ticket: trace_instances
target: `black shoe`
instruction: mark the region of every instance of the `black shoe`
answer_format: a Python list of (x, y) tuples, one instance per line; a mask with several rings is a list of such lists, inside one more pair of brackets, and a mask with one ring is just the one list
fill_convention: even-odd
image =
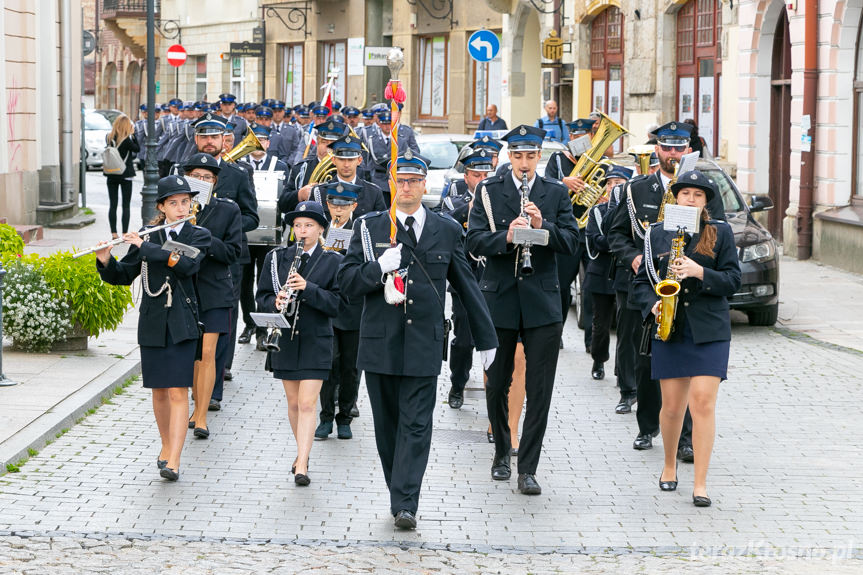
[(295, 475), (295, 485), (300, 486), (308, 486), (310, 483), (310, 479), (308, 475), (300, 473)]
[(333, 421), (321, 421), (316, 430), (314, 436), (317, 439), (325, 440), (332, 433), (333, 427)]
[(682, 445), (678, 447), (677, 455), (677, 459), (685, 463), (694, 463), (694, 454), (693, 449), (691, 445)]
[(659, 480), (659, 488), (663, 491), (676, 491), (678, 485), (677, 472), (675, 472), (675, 479), (672, 481), (666, 481), (662, 480), (662, 471)]
[(162, 460), (157, 458), (157, 468), (160, 470), (166, 468), (167, 464), (167, 460)]
[(352, 439), (352, 431), (349, 424), (337, 424), (337, 435), (338, 439)]
[(627, 414), (632, 412), (632, 406), (637, 400), (635, 396), (621, 396), (620, 400), (615, 409), (615, 413), (620, 414)]
[(231, 370), (227, 368), (225, 368), (223, 378), (226, 381), (231, 381), (233, 380), (233, 376)]
[(697, 496), (693, 494), (693, 505), (697, 507), (709, 507), (713, 504), (710, 498), (706, 496)]
[(510, 455), (512, 457), (518, 457), (519, 449), (517, 448), (511, 448)]
[(559, 343), (559, 349), (562, 350), (564, 349), (564, 344), (562, 340), (562, 338)]
[(221, 400), (213, 399), (211, 399), (208, 406), (208, 411), (220, 411), (221, 409)]
[(456, 391), (451, 387), (449, 392), (448, 399), (448, 403), (450, 408), (455, 409), (460, 409), (463, 405), (464, 399), (463, 392)]
[(594, 360), (591, 375), (594, 380), (602, 380), (605, 376), (605, 372), (603, 362), (595, 361)]
[(188, 428), (190, 429), (194, 429), (195, 427), (195, 423), (194, 421), (190, 419), (188, 423)]
[(645, 450), (652, 449), (653, 446), (652, 442), (652, 438), (657, 436), (660, 433), (657, 431), (651, 434), (639, 434), (636, 438), (633, 444), (633, 449), (640, 450)]
[(394, 524), (396, 528), (406, 530), (416, 529), (417, 521), (415, 515), (411, 512), (407, 510), (401, 510), (394, 516)]
[(361, 415), (360, 414), (358, 409), (355, 404), (351, 409), (350, 412), (350, 416), (353, 418), (357, 418)]
[(488, 444), (489, 443), (493, 443), (495, 442), (493, 433), (488, 431), (486, 432)]
[(267, 349), (265, 345), (264, 344), (263, 339), (262, 337), (258, 337), (256, 343), (256, 350), (259, 351), (267, 351)]
[(255, 333), (255, 326), (246, 326), (243, 330), (237, 341), (242, 344), (250, 343), (252, 337)]
[(160, 470), (160, 476), (171, 481), (177, 481), (180, 475), (179, 475), (178, 471), (168, 467), (166, 467)]
[(201, 439), (205, 439), (209, 438), (210, 433), (208, 428), (195, 427), (194, 430), (193, 435), (197, 438)]
[(527, 495), (541, 495), (541, 487), (537, 482), (534, 474), (519, 474), (518, 479), (518, 488), (521, 493)]
[(511, 479), (511, 474), (510, 455), (508, 454), (504, 456), (495, 456), (491, 470), (491, 475), (493, 480), (503, 481)]

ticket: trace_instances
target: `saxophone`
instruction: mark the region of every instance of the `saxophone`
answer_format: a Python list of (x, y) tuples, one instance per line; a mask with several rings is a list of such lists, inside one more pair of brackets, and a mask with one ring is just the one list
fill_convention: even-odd
[(671, 264), (683, 255), (685, 242), (685, 228), (678, 228), (677, 236), (671, 242), (666, 278), (655, 285), (655, 292), (660, 298), (660, 310), (656, 317), (657, 329), (656, 338), (662, 341), (667, 341), (671, 333), (676, 312), (679, 291), (681, 286), (676, 275), (672, 270)]
[(678, 161), (674, 160), (670, 160), (674, 166), (674, 171), (671, 179), (664, 193), (656, 221), (661, 223), (664, 219), (664, 209), (667, 204), (676, 204), (674, 196), (671, 190), (672, 185), (677, 181), (678, 174), (680, 165)]

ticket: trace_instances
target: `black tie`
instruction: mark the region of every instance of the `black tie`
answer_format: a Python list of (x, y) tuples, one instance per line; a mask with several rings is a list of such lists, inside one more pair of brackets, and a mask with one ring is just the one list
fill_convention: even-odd
[(408, 216), (405, 220), (405, 226), (407, 233), (409, 237), (412, 241), (414, 245), (417, 245), (417, 238), (413, 226), (415, 219), (413, 216)]
[(170, 239), (176, 241), (178, 236), (177, 232), (173, 229), (169, 231), (169, 233)]
[(301, 256), (301, 262), (299, 267), (297, 273), (302, 276), (302, 272), (303, 272), (306, 266), (309, 259), (310, 259), (310, 255), (308, 252), (304, 252)]

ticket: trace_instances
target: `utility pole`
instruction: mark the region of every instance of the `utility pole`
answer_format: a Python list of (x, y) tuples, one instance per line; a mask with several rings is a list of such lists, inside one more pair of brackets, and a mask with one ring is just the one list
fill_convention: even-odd
[(155, 118), (155, 39), (154, 35), (155, 23), (155, 0), (147, 0), (147, 129), (146, 146), (147, 154), (144, 175), (144, 186), (142, 192), (142, 222), (147, 225), (156, 215), (156, 203), (158, 176), (156, 161)]

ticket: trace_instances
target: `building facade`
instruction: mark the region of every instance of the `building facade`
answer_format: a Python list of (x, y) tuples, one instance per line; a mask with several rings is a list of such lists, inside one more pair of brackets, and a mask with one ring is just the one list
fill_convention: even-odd
[[(4, 49), (0, 53), (0, 92), (4, 100), (0, 111), (0, 216), (12, 224), (48, 223), (52, 220), (74, 214), (77, 210), (78, 176), (80, 157), (80, 129), (81, 3), (74, 0), (54, 0), (43, 2), (33, 2), (25, 0), (0, 0), (0, 27)], [(69, 45), (63, 46), (64, 33), (71, 38)], [(64, 82), (68, 85), (68, 93), (63, 93)], [(63, 115), (64, 105), (68, 115)]]

